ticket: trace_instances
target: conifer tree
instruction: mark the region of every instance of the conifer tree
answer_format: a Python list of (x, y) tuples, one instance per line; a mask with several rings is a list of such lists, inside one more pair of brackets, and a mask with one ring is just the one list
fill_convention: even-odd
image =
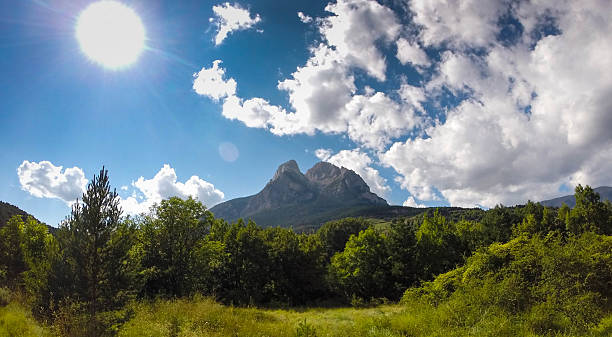
[(136, 285), (135, 278), (135, 268), (129, 269), (133, 264), (129, 253), (132, 243), (134, 231), (125, 223), (120, 222), (122, 212), (119, 205), (119, 197), (115, 190), (111, 191), (107, 170), (103, 167), (98, 176), (94, 177), (88, 185), (81, 201), (77, 201), (73, 206), (71, 216), (63, 223), (58, 236), (64, 256), (64, 260), (68, 263), (72, 281), (63, 292), (67, 296), (80, 301), (86, 306), (91, 326), (90, 334), (99, 335), (102, 328), (97, 318), (99, 313), (120, 308)]

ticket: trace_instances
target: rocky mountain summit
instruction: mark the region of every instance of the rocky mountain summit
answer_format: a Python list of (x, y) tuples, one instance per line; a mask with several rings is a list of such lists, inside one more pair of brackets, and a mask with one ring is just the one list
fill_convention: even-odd
[(303, 174), (293, 159), (279, 166), (273, 177), (259, 193), (251, 196), (230, 200), (215, 206), (210, 210), (217, 216), (231, 222), (240, 218), (253, 220), (263, 226), (291, 226), (320, 221), (324, 221), (334, 218), (334, 214), (340, 214), (348, 209), (354, 209), (359, 207), (388, 206), (386, 201), (370, 191), (369, 187), (361, 177), (354, 171), (325, 162), (319, 162)]

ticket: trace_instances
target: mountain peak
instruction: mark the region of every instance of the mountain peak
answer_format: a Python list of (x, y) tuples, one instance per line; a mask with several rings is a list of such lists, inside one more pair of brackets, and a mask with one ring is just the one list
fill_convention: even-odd
[(272, 180), (277, 180), (279, 177), (288, 172), (293, 172), (302, 175), (297, 163), (295, 160), (289, 160), (279, 166)]
[(321, 161), (316, 164), (306, 172), (305, 176), (311, 181), (320, 185), (325, 185), (338, 178), (343, 172), (343, 170), (347, 170), (344, 167), (340, 168), (330, 163)]
[(303, 224), (307, 221), (323, 221), (332, 218), (341, 212), (361, 207), (387, 207), (387, 202), (373, 193), (365, 182), (357, 173), (344, 167), (339, 167), (327, 162), (318, 162), (303, 175), (294, 159), (280, 165), (273, 177), (259, 193), (247, 197), (230, 200), (215, 206), (211, 210), (215, 215), (231, 222), (239, 218), (249, 218), (265, 226), (282, 225), (286, 226)]

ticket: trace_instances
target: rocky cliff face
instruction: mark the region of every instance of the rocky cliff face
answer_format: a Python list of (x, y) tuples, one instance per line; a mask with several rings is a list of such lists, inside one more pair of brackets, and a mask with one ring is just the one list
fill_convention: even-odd
[[(294, 159), (279, 166), (273, 177), (260, 193), (255, 195), (243, 198), (234, 199), (220, 204), (210, 209), (215, 215), (229, 221), (234, 221), (239, 218), (252, 219), (262, 225), (298, 225), (300, 214), (328, 213), (350, 207), (361, 206), (386, 206), (387, 202), (370, 191), (369, 187), (361, 177), (353, 171), (324, 162), (319, 162), (303, 175)], [(259, 223), (263, 220), (267, 223)]]

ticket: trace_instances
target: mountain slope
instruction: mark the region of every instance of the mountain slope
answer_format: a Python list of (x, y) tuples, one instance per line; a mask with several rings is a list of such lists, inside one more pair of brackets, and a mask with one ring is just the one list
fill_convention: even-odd
[(343, 167), (339, 168), (332, 164), (320, 161), (303, 175), (294, 159), (279, 166), (273, 177), (260, 192), (252, 196), (230, 200), (216, 206), (210, 209), (216, 216), (231, 222), (240, 218), (251, 219), (263, 226), (296, 226), (321, 223), (336, 218), (342, 214), (351, 215), (353, 210), (375, 207), (388, 207), (387, 202), (370, 191), (369, 187), (358, 174)]
[[(571, 207), (574, 207), (576, 203), (574, 195), (569, 195), (539, 202), (544, 206), (555, 207), (561, 207), (563, 203), (564, 203)], [(594, 189), (595, 192), (599, 194), (602, 201), (608, 200), (612, 200), (612, 187), (603, 186)]]
[(0, 201), (0, 228), (4, 226), (12, 216), (17, 215), (21, 215), (24, 219), (29, 216), (31, 216), (31, 215), (17, 207), (11, 204), (4, 202)]

